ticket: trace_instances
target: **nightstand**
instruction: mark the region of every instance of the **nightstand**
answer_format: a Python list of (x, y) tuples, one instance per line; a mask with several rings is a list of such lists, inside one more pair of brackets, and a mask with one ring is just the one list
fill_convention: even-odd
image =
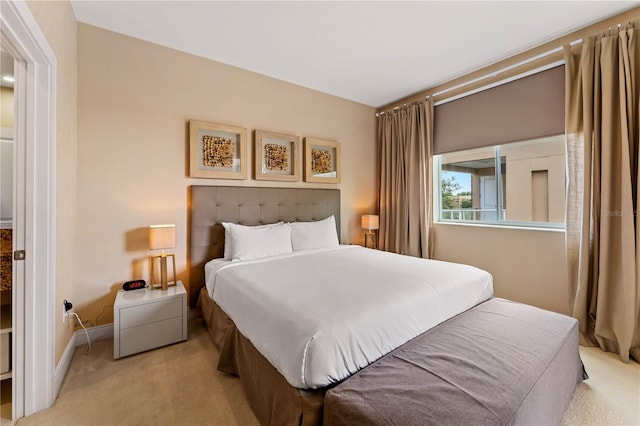
[(167, 345), (187, 340), (187, 294), (182, 282), (178, 281), (176, 286), (169, 287), (166, 291), (147, 288), (129, 291), (119, 290), (114, 305), (114, 358), (119, 358)]

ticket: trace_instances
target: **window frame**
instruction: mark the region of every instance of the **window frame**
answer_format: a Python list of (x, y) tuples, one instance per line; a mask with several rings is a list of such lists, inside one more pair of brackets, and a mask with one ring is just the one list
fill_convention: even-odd
[[(504, 201), (503, 181), (501, 170), (501, 147), (505, 146), (510, 144), (503, 144), (486, 147), (494, 149), (494, 171), (496, 179), (497, 195), (496, 215), (497, 219), (492, 221), (486, 220), (465, 220), (443, 219), (442, 210), (442, 164), (441, 159), (446, 153), (435, 155), (433, 157), (433, 195), (433, 220), (434, 224), (447, 224), (471, 226), (510, 228), (540, 229), (545, 230), (562, 231), (566, 231), (566, 200), (565, 203), (564, 213), (565, 220), (561, 222), (521, 221), (500, 220), (502, 208)], [(567, 177), (566, 138), (565, 139), (565, 181), (564, 185), (566, 191)], [(472, 151), (475, 149), (471, 149), (458, 152)], [(524, 142), (522, 141), (517, 141), (512, 143)], [(564, 137), (566, 135), (556, 135)]]

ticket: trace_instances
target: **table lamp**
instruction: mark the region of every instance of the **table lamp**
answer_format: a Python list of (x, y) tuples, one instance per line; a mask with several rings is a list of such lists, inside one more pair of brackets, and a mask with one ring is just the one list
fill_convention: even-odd
[[(154, 271), (155, 260), (159, 258), (160, 266), (160, 284), (150, 284), (151, 288), (160, 288), (167, 291), (168, 286), (176, 286), (175, 259), (174, 254), (165, 254), (165, 249), (175, 248), (175, 224), (165, 224), (163, 225), (151, 225), (149, 232), (149, 248), (152, 250), (162, 250), (162, 254), (151, 257), (151, 280), (155, 278)], [(169, 282), (167, 278), (167, 258), (172, 257), (173, 269), (173, 281)]]
[(377, 242), (374, 231), (379, 229), (379, 215), (363, 215), (361, 219), (361, 228), (368, 230), (365, 234), (365, 247), (369, 247), (369, 240), (371, 243), (371, 248), (377, 248)]

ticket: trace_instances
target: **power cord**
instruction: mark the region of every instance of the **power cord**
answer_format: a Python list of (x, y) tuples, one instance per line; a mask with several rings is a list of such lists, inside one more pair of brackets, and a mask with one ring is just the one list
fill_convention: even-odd
[[(87, 324), (87, 323), (92, 327), (94, 327), (93, 322), (90, 320), (85, 320), (81, 322), (83, 323), (81, 324)], [(75, 325), (75, 327), (79, 327), (79, 325)]]
[(97, 316), (96, 321), (96, 326), (100, 325), (99, 324), (99, 321), (100, 317), (104, 314), (106, 309), (109, 308), (113, 308), (113, 305), (106, 305), (108, 306), (104, 306), (103, 309), (99, 315)]
[(85, 351), (85, 355), (89, 355), (88, 354), (91, 348), (91, 343), (88, 331), (85, 327), (82, 321), (77, 313), (73, 312), (69, 314), (72, 315), (76, 318), (78, 323), (82, 328), (85, 332), (88, 344), (88, 346), (86, 350)]

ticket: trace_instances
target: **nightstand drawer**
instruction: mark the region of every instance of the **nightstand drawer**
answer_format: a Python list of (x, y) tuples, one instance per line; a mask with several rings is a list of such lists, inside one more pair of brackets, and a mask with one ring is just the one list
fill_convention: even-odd
[(114, 304), (114, 355), (115, 359), (167, 345), (187, 340), (187, 293), (181, 281), (177, 281), (176, 286), (172, 286), (165, 290), (154, 290), (147, 288), (139, 290), (127, 291), (122, 290), (118, 291)]
[(119, 342), (120, 348), (120, 357), (126, 356), (158, 347), (179, 342), (183, 340), (183, 324), (182, 317), (178, 317), (161, 321), (121, 330)]
[(182, 317), (185, 300), (181, 297), (174, 297), (174, 298), (121, 309), (120, 312), (120, 330), (137, 326), (156, 322), (177, 317)]

